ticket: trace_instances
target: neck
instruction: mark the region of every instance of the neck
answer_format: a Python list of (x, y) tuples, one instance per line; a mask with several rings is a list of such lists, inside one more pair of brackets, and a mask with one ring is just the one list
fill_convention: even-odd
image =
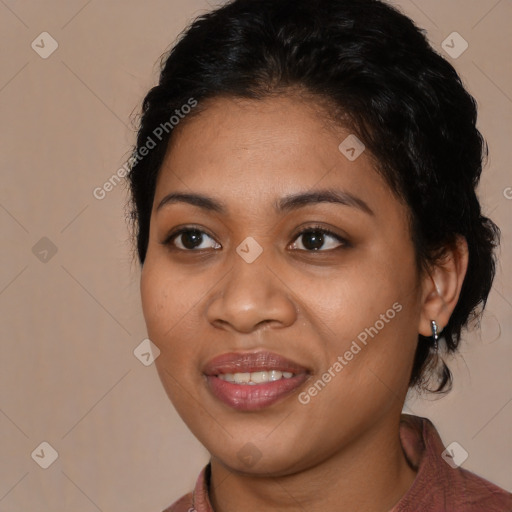
[(241, 510), (267, 510), (277, 512), (282, 511), (325, 510), (369, 512), (389, 512), (411, 486), (416, 474), (410, 467), (402, 451), (399, 435), (399, 418), (394, 417), (392, 422), (386, 418), (360, 435), (350, 444), (319, 463), (304, 470), (280, 476), (257, 476), (233, 471), (212, 457), (211, 467), (210, 498), (215, 512), (233, 512)]

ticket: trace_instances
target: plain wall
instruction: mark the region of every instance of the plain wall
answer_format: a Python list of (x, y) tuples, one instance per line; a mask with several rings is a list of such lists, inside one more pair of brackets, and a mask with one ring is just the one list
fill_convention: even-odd
[[(125, 215), (126, 188), (118, 184), (100, 200), (92, 194), (123, 166), (136, 137), (129, 116), (139, 111), (144, 94), (157, 80), (158, 60), (190, 20), (213, 5), (205, 0), (108, 0), (30, 1), (6, 0), (0, 3), (0, 68), (1, 162), (0, 223), (2, 235), (0, 275), (1, 347), (0, 376), (0, 511), (158, 512), (189, 490), (209, 457), (175, 413), (161, 385), (154, 366), (144, 366), (132, 353), (146, 336), (139, 295), (139, 269), (133, 261)], [(460, 354), (451, 364), (456, 385), (448, 396), (434, 400), (411, 397), (404, 411), (429, 417), (436, 425), (446, 445), (456, 440), (470, 454), (462, 466), (512, 491), (512, 443), (511, 436), (512, 414), (512, 254), (511, 237), (512, 188), (511, 163), (512, 77), (510, 64), (512, 4), (509, 0), (400, 0), (397, 4), (428, 32), (429, 41), (454, 64), (479, 105), (479, 126), (489, 143), (490, 155), (479, 190), (484, 209), (503, 230), (500, 265), (481, 331), (465, 335)], [(440, 43), (455, 30), (470, 44), (457, 60), (446, 55)], [(42, 469), (30, 455), (45, 440), (58, 452), (58, 459), (47, 469)], [(44, 60), (31, 46), (45, 30), (59, 43), (56, 51)], [(51, 41), (44, 36), (46, 52)]]

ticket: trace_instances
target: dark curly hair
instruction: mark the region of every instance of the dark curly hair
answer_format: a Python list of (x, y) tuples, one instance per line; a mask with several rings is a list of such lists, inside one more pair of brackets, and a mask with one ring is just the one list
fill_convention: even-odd
[[(131, 193), (130, 216), (140, 264), (144, 263), (148, 243), (150, 219), (157, 177), (173, 130), (170, 116), (188, 111), (182, 107), (195, 101), (200, 105), (183, 120), (200, 113), (205, 100), (221, 96), (260, 99), (298, 88), (332, 107), (328, 114), (338, 125), (348, 128), (362, 140), (375, 163), (375, 168), (386, 180), (394, 194), (408, 206), (412, 237), (420, 270), (427, 271), (460, 236), (466, 239), (469, 249), (469, 265), (458, 302), (443, 332), (448, 352), (456, 352), (460, 341), (461, 329), (478, 316), (485, 305), (495, 273), (495, 248), (499, 242), (500, 232), (496, 225), (482, 214), (476, 191), (488, 147), (476, 126), (477, 110), (475, 100), (465, 89), (455, 69), (430, 46), (423, 31), (401, 12), (380, 0), (234, 0), (215, 10), (197, 18), (163, 59), (159, 82), (144, 98), (136, 146), (130, 159), (128, 178)], [(409, 386), (437, 392), (450, 390), (452, 383), (452, 374), (433, 346), (433, 339), (419, 335)], [(433, 374), (437, 385), (428, 389)]]

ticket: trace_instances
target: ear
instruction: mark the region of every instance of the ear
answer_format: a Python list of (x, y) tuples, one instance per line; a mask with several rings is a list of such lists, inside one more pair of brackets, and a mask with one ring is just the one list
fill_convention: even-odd
[(422, 279), (422, 303), (419, 326), (419, 333), (428, 337), (432, 336), (431, 321), (433, 320), (437, 323), (440, 333), (447, 324), (458, 301), (464, 278), (466, 274), (468, 263), (468, 248), (466, 238), (459, 236), (454, 246), (446, 248), (442, 257), (429, 271)]

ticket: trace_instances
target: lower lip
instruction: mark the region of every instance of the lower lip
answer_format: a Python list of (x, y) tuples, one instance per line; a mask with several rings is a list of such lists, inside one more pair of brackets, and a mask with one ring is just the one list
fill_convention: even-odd
[(290, 395), (294, 391), (307, 379), (307, 374), (302, 374), (288, 379), (284, 378), (276, 381), (252, 385), (248, 384), (237, 384), (223, 380), (215, 376), (207, 376), (207, 380), (211, 391), (222, 402), (235, 409), (243, 411), (249, 411), (263, 409)]

